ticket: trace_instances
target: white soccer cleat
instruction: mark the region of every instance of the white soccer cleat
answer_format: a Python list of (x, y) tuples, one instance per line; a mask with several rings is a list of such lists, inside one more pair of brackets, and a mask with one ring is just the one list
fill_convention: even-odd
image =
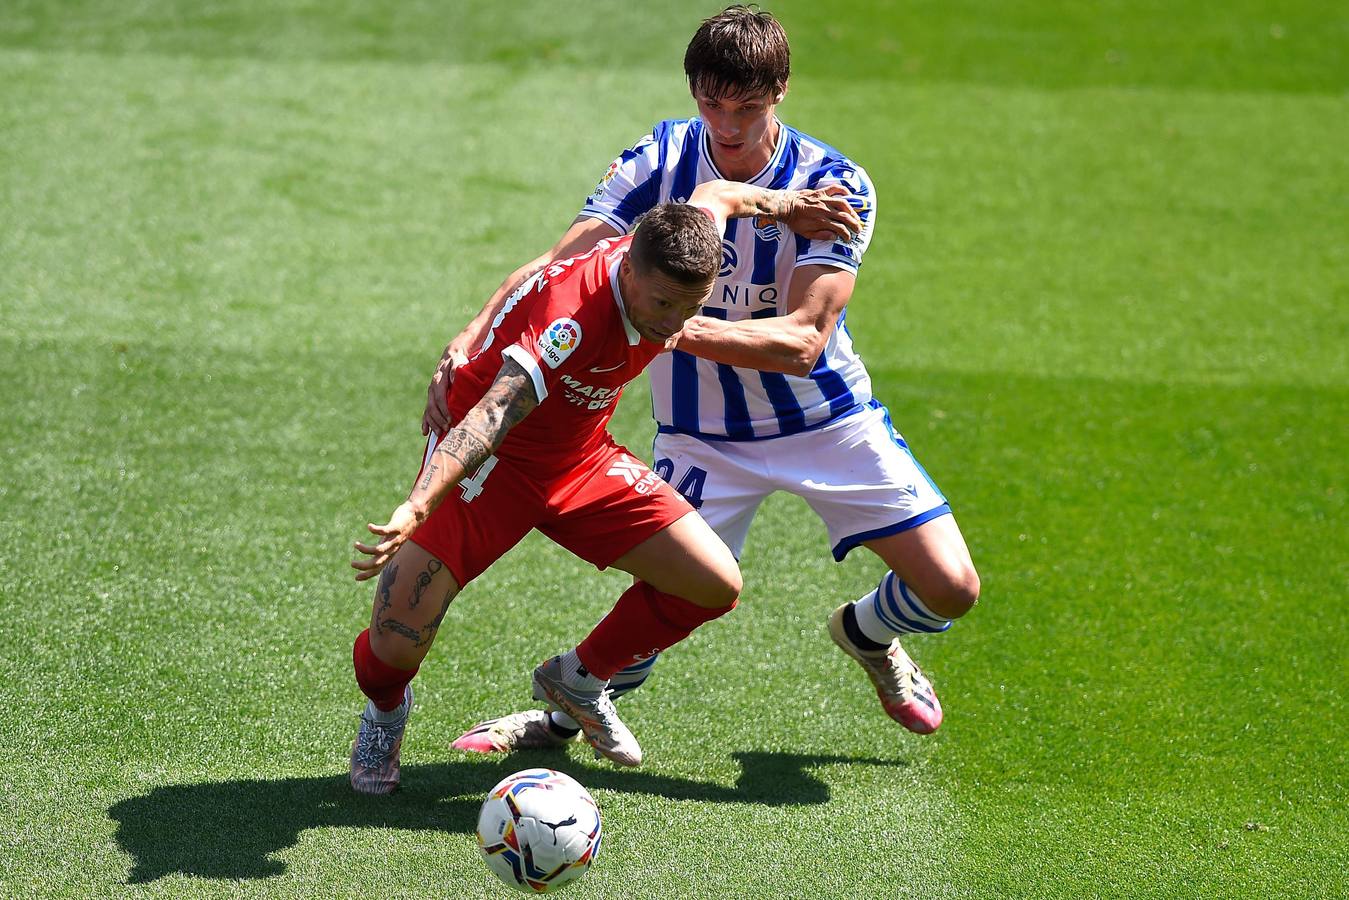
[(618, 716), (608, 690), (585, 691), (570, 687), (562, 679), (561, 658), (556, 656), (537, 666), (533, 673), (533, 695), (536, 699), (548, 702), (577, 722), (586, 738), (599, 754), (623, 766), (639, 766), (642, 758), (642, 751), (634, 736)]
[(836, 645), (859, 664), (868, 675), (887, 714), (910, 731), (920, 734), (929, 734), (937, 730), (943, 719), (942, 708), (931, 683), (904, 650), (897, 639), (893, 640), (885, 652), (873, 654), (865, 653), (856, 647), (848, 637), (843, 626), (844, 611), (849, 604), (843, 604), (830, 616), (828, 624), (830, 635)]

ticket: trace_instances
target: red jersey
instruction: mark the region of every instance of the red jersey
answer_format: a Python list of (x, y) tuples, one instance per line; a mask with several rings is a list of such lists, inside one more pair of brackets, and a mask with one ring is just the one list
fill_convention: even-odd
[(632, 240), (630, 236), (602, 240), (586, 254), (551, 264), (522, 284), (506, 301), (480, 350), (456, 372), (447, 396), (452, 421), (457, 422), (483, 397), (507, 357), (529, 372), (540, 404), (508, 432), (496, 456), (513, 461), (540, 479), (550, 478), (574, 465), (606, 440), (605, 428), (623, 388), (663, 351), (663, 344), (642, 339), (629, 320), (621, 299), (618, 270)]

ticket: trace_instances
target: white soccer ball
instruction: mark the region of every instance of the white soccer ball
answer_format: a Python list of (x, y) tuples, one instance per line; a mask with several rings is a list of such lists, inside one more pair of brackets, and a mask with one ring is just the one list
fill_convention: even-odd
[(586, 789), (568, 775), (551, 769), (538, 768), (519, 771), (505, 778), (490, 791), (481, 808), (477, 830), (478, 847), (489, 868), (503, 882), (525, 893), (550, 892), (584, 875), (598, 854), (601, 840), (601, 821), (598, 806)]

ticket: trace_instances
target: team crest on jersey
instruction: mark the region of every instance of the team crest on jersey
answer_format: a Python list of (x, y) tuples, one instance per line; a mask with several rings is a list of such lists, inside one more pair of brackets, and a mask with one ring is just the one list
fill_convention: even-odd
[(779, 227), (777, 220), (770, 216), (756, 216), (753, 221), (754, 232), (761, 238), (767, 241), (775, 241), (780, 240), (782, 233)]
[(581, 326), (573, 319), (564, 317), (555, 320), (545, 329), (538, 342), (541, 360), (554, 369), (567, 359), (579, 344), (582, 338)]
[(728, 240), (723, 239), (723, 250), (721, 267), (718, 274), (723, 278), (728, 277), (738, 267), (738, 254), (734, 244)]

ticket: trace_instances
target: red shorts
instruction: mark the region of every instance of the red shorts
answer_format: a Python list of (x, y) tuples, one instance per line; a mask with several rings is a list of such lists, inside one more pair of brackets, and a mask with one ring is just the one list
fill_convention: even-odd
[[(579, 460), (563, 474), (546, 481), (533, 477), (517, 462), (495, 457), (453, 489), (410, 539), (444, 563), (460, 587), (464, 587), (535, 528), (561, 546), (602, 570), (633, 548), (692, 511), (692, 507), (660, 477), (606, 434), (604, 443)], [(423, 469), (433, 449), (429, 441)]]

